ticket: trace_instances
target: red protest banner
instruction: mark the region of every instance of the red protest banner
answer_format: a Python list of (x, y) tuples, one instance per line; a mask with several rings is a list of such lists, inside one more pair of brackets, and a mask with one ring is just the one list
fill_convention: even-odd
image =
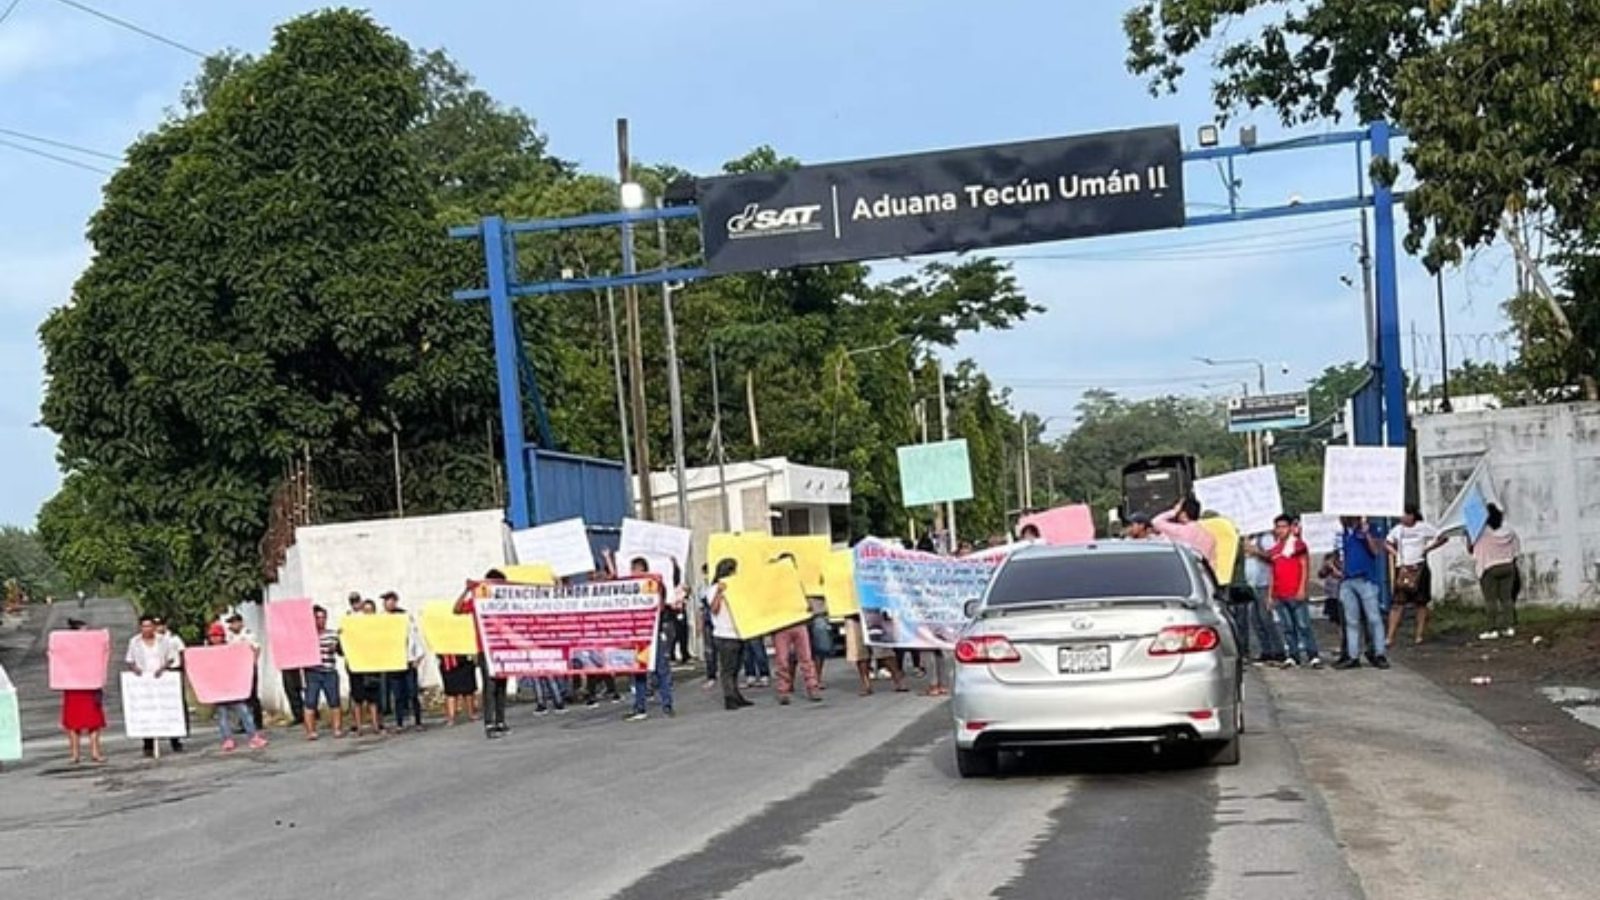
[(641, 674), (651, 671), (662, 600), (661, 583), (653, 577), (563, 586), (550, 586), (479, 582), (471, 584), (474, 618), (493, 677), (557, 677), (578, 674)]

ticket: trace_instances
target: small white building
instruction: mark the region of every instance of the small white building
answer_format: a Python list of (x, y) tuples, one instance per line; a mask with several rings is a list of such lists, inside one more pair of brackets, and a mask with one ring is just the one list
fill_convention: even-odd
[[(730, 462), (723, 467), (711, 466), (687, 469), (684, 480), (695, 559), (704, 561), (710, 534), (721, 532), (762, 532), (778, 535), (831, 535), (843, 527), (842, 515), (851, 502), (850, 475), (848, 471), (797, 464), (782, 456), (745, 462)], [(651, 490), (656, 522), (679, 525), (677, 477), (671, 472), (656, 472), (651, 474)]]

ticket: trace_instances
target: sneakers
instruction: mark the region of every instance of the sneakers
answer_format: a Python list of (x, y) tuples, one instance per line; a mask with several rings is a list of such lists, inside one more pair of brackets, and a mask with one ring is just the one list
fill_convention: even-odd
[(770, 678), (766, 676), (762, 676), (757, 679), (757, 686), (764, 688), (770, 686)]
[(675, 718), (675, 710), (671, 707), (664, 707), (662, 711), (664, 716), (668, 718)]
[(1361, 663), (1357, 658), (1345, 657), (1337, 661), (1332, 667), (1336, 670), (1348, 670), (1361, 668)]
[(1484, 641), (1495, 640), (1501, 637), (1501, 633), (1497, 630), (1491, 630), (1480, 633), (1477, 639)]
[(752, 677), (746, 677), (743, 681), (742, 686), (747, 689), (751, 689), (756, 687), (756, 679)]
[(1386, 656), (1377, 656), (1372, 659), (1372, 665), (1381, 670), (1387, 670), (1391, 668), (1391, 665)]
[(541, 703), (536, 706), (534, 712), (536, 716), (547, 716), (550, 712), (549, 708)]
[(236, 743), (231, 737), (222, 742), (221, 747), (221, 752), (226, 753), (233, 753), (236, 749)]
[(1506, 628), (1502, 633), (1503, 636), (1507, 638), (1511, 638), (1515, 637), (1516, 633), (1516, 628)]
[(779, 705), (784, 706), (790, 705), (791, 701), (790, 695), (786, 694), (779, 695), (778, 701)]
[(1279, 663), (1277, 663), (1278, 667), (1284, 669), (1293, 669), (1298, 668), (1299, 664), (1297, 660), (1292, 657), (1285, 659)]
[(1319, 670), (1323, 668), (1324, 666), (1323, 660), (1319, 657), (1313, 657), (1308, 661), (1307, 665), (1310, 669)]
[(268, 745), (268, 741), (264, 737), (258, 734), (249, 741), (249, 747), (254, 750), (259, 750), (264, 748)]
[(648, 713), (644, 711), (636, 711), (631, 713), (624, 718), (624, 721), (631, 722), (639, 722), (647, 720), (648, 716)]

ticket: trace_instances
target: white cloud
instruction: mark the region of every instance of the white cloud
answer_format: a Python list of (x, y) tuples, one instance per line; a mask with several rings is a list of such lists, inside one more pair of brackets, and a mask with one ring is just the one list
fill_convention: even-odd
[(109, 54), (114, 46), (108, 36), (96, 30), (70, 26), (70, 20), (48, 21), (14, 15), (0, 30), (0, 83), (16, 80), (41, 72), (75, 67), (101, 58)]

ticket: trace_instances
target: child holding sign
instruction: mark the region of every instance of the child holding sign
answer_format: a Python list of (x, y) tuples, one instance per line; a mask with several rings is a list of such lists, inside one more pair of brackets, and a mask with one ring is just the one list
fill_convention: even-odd
[[(221, 749), (222, 753), (232, 753), (236, 748), (230, 719), (237, 720), (248, 741), (250, 749), (261, 749), (267, 746), (267, 741), (259, 734), (247, 700), (236, 700), (214, 704), (219, 732), (222, 740)], [(227, 643), (227, 630), (219, 622), (209, 625), (207, 640), (208, 646), (221, 646)]]

